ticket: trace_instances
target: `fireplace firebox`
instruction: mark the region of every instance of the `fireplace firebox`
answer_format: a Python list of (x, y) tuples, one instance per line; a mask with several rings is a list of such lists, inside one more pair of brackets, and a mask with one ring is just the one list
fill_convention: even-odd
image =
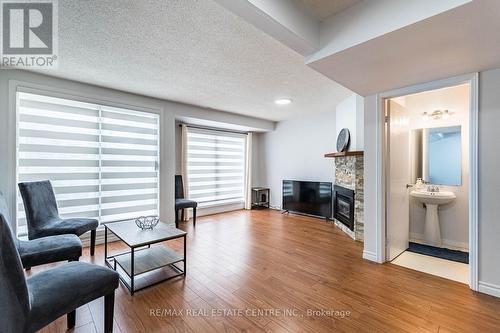
[(354, 198), (354, 191), (350, 189), (341, 186), (335, 185), (334, 188), (334, 194), (333, 198), (334, 204), (333, 203), (334, 214), (334, 218), (342, 223), (346, 226), (352, 231), (354, 230)]

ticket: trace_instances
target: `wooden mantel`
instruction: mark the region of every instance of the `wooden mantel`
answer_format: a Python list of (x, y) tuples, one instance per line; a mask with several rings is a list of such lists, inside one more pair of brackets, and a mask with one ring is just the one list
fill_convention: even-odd
[(324, 155), (324, 157), (329, 158), (345, 157), (350, 156), (363, 156), (365, 152), (361, 151), (348, 151), (346, 152), (342, 152), (328, 153)]

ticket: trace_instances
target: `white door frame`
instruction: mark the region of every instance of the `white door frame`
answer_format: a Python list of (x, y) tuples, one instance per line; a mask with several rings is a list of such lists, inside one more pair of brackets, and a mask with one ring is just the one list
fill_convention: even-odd
[(386, 262), (386, 179), (385, 175), (386, 165), (385, 109), (384, 102), (385, 99), (437, 89), (467, 83), (470, 85), (469, 140), (469, 285), (472, 290), (478, 291), (478, 171), (478, 72), (454, 77), (402, 88), (382, 93), (376, 95), (377, 103), (378, 136), (376, 143), (376, 147), (377, 165), (381, 167), (377, 171), (376, 191), (379, 195), (379, 200), (377, 200), (377, 209), (380, 213), (376, 215), (377, 247), (377, 261), (382, 262)]

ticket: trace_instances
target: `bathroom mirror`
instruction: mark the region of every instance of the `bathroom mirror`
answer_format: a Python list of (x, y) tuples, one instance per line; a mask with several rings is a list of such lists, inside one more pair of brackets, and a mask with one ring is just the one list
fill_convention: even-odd
[(428, 128), (412, 130), (410, 140), (411, 145), (410, 149), (412, 182), (416, 182), (416, 178), (421, 178), (428, 183), (439, 185), (448, 185), (457, 186), (461, 185), (461, 177), (462, 173), (461, 166), (461, 126), (451, 126), (449, 127)]

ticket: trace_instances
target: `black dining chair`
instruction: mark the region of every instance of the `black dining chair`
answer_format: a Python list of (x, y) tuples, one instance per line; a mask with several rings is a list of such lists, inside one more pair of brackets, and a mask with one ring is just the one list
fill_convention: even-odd
[(181, 210), (181, 220), (184, 220), (184, 210), (191, 208), (193, 209), (193, 226), (197, 225), (196, 224), (196, 216), (197, 202), (193, 200), (185, 199), (184, 196), (184, 190), (182, 176), (180, 175), (175, 175), (175, 221), (176, 227), (178, 227), (179, 215), (179, 210)]
[(23, 200), (28, 228), (28, 237), (30, 240), (48, 236), (67, 234), (72, 234), (79, 236), (91, 230), (91, 238), (90, 253), (93, 257), (95, 250), (96, 229), (99, 225), (98, 220), (86, 218), (74, 218), (62, 219), (59, 215), (57, 203), (51, 182), (47, 180), (45, 181), (27, 182), (19, 183), (18, 186)]
[[(60, 235), (43, 237), (33, 240), (20, 240), (13, 236), (14, 242), (18, 251), (23, 267), (27, 269), (36, 266), (61, 261), (78, 261), (82, 253), (82, 244), (79, 238), (76, 235), (68, 234), (66, 235)], [(2, 192), (0, 190), (0, 217), (3, 218), (10, 226), (10, 217), (6, 200)]]
[(26, 279), (12, 233), (4, 215), (0, 215), (0, 332), (4, 333), (35, 332), (62, 316), (67, 314), (67, 325), (69, 330), (75, 326), (77, 308), (98, 298), (104, 296), (104, 333), (110, 333), (113, 329), (114, 294), (119, 282), (118, 272), (104, 267), (82, 262), (70, 262), (34, 275)]

